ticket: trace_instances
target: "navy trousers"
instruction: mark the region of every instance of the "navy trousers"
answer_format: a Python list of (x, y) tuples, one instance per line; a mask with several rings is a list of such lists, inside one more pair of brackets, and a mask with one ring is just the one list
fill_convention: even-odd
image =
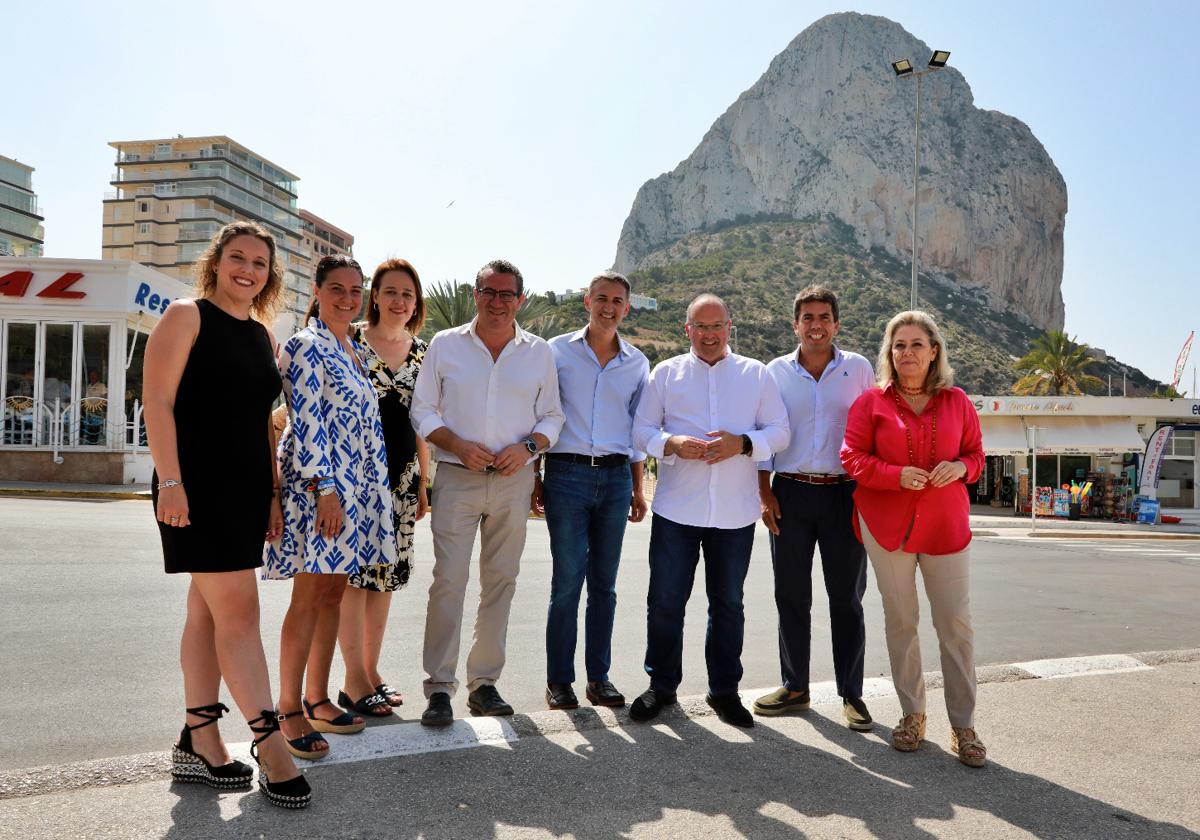
[(865, 628), (862, 600), (866, 586), (867, 555), (853, 531), (853, 482), (824, 485), (807, 484), (776, 475), (771, 486), (780, 506), (779, 535), (772, 535), (770, 542), (775, 581), (775, 597), (779, 615), (779, 647), (783, 683), (791, 691), (803, 691), (809, 688), (811, 634), (812, 564), (815, 547), (819, 546), (830, 615), (834, 668), (840, 697), (862, 697), (865, 648)]
[(742, 674), (741, 657), (744, 631), (743, 588), (752, 549), (755, 525), (732, 529), (690, 526), (674, 522), (656, 514), (652, 520), (650, 555), (651, 575), (647, 599), (648, 615), (648, 635), (645, 668), (651, 679), (650, 687), (661, 694), (673, 694), (682, 679), (682, 650), (685, 608), (691, 593), (696, 569), (702, 548), (705, 562), (705, 582), (709, 605), (705, 647), (710, 692), (714, 697), (736, 694)]

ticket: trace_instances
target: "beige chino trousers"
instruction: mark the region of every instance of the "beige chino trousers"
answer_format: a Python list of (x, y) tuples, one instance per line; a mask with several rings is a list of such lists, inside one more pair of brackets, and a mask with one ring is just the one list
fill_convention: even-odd
[(466, 669), (468, 691), (498, 681), (505, 662), (507, 624), (526, 537), (526, 528), (534, 482), (534, 466), (530, 463), (511, 476), (478, 472), (445, 462), (438, 464), (433, 487), (431, 525), (435, 559), (425, 627), (423, 665), (428, 677), (423, 684), (426, 698), (439, 691), (453, 696), (459, 684), (456, 675), (460, 649), (465, 591), (469, 576), (476, 531), (480, 532), (480, 600)]
[(886, 640), (894, 685), (904, 714), (926, 712), (926, 695), (918, 634), (919, 606), (915, 576), (919, 567), (938, 638), (947, 712), (953, 727), (973, 727), (976, 692), (976, 679), (969, 597), (969, 546), (959, 553), (939, 555), (886, 550), (875, 541), (860, 514), (861, 533), (883, 602)]

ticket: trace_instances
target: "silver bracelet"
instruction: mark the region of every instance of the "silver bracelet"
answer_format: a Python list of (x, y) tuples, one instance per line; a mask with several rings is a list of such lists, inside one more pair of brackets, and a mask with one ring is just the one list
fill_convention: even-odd
[(161, 490), (177, 486), (183, 487), (183, 482), (179, 480), (169, 479), (157, 484), (157, 489)]

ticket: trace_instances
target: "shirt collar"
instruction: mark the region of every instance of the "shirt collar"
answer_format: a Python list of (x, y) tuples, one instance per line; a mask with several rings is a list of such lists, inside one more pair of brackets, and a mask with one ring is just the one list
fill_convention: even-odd
[[(520, 344), (531, 341), (535, 336), (522, 329), (519, 323), (514, 322), (514, 343)], [(458, 334), (469, 335), (480, 340), (476, 328), (478, 318), (478, 314), (469, 323), (457, 328)]]
[[(618, 346), (618, 357), (623, 360), (632, 354), (632, 346), (617, 332)], [(589, 325), (586, 325), (570, 335), (569, 342), (586, 342), (587, 331)]]
[(688, 354), (694, 362), (707, 368), (716, 368), (720, 366), (730, 359), (735, 354), (727, 347), (724, 357), (711, 365), (696, 354), (694, 348), (689, 348)]
[[(827, 369), (836, 369), (845, 359), (845, 354), (836, 344), (833, 346), (834, 354)], [(796, 351), (791, 355), (790, 360), (794, 369), (798, 371), (802, 369), (800, 361), (800, 348), (798, 344)]]

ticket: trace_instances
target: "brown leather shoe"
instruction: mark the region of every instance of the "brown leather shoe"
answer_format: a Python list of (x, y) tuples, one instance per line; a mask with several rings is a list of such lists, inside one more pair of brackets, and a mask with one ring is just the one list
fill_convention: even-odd
[(553, 710), (568, 710), (578, 708), (579, 704), (571, 684), (549, 683), (546, 690), (546, 699), (548, 707)]
[(625, 698), (615, 687), (612, 682), (605, 680), (600, 681), (592, 681), (587, 683), (585, 694), (588, 701), (594, 705), (614, 708), (623, 707), (626, 702)]

